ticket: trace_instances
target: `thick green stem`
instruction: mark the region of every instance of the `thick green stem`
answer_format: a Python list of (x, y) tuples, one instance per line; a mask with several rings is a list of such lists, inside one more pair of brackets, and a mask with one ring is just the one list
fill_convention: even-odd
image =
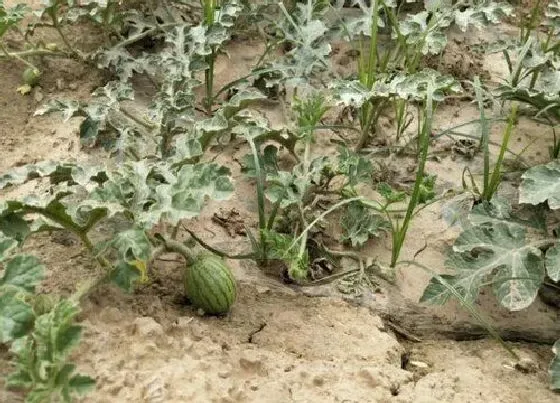
[(485, 116), (484, 101), (482, 93), (481, 83), (479, 78), (477, 75), (474, 80), (474, 85), (476, 97), (478, 104), (480, 116), (481, 144), (483, 150), (484, 164), (483, 173), (484, 171), (484, 184), (483, 188), (485, 192), (489, 185), (489, 181), (490, 163), (489, 161), (490, 157), (489, 144), (490, 128), (488, 122)]
[(418, 165), (415, 183), (412, 195), (408, 205), (407, 211), (401, 227), (397, 224), (397, 229), (393, 233), (393, 246), (390, 267), (394, 268), (396, 264), (406, 237), (407, 231), (419, 199), (420, 187), (424, 179), (424, 171), (427, 155), (432, 125), (433, 111), (433, 101), (432, 97), (433, 91), (433, 84), (429, 81), (427, 91), (427, 97), (425, 107), (421, 140), (421, 149), (419, 150)]
[(518, 105), (514, 103), (511, 109), (510, 118), (504, 134), (498, 158), (495, 164), (493, 172), (487, 188), (484, 189), (483, 198), (485, 200), (490, 201), (492, 197), (497, 190), (501, 179), (501, 168), (506, 150), (507, 149), (512, 130), (517, 116)]
[(207, 58), (208, 68), (205, 72), (206, 94), (206, 100), (205, 102), (206, 112), (209, 116), (212, 115), (212, 109), (214, 101), (213, 94), (214, 69), (214, 64), (216, 56), (216, 52), (215, 48), (212, 48), (212, 52)]

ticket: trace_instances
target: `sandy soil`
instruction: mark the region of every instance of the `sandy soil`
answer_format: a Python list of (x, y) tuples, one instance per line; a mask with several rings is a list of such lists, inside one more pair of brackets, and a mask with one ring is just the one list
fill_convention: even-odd
[[(180, 262), (160, 261), (154, 282), (129, 296), (110, 286), (101, 288), (84, 302), (81, 323), (85, 328), (82, 343), (73, 356), (80, 370), (96, 378), (98, 387), (82, 402), (396, 402), (556, 402), (559, 396), (548, 390), (546, 369), (552, 355), (549, 345), (510, 343), (520, 356), (535, 363), (535, 369), (526, 373), (516, 370), (514, 361), (494, 340), (453, 341), (438, 333), (437, 322), (469, 322), (468, 315), (457, 305), (424, 308), (421, 320), (430, 317), (434, 324), (432, 332), (423, 329), (418, 342), (408, 340), (386, 322), (386, 311), (405, 303), (414, 305), (431, 276), (418, 268), (402, 266), (397, 270), (395, 286), (379, 279), (379, 287), (359, 298), (351, 298), (328, 286), (302, 289), (283, 285), (278, 278), (261, 272), (252, 262), (231, 262), (240, 287), (240, 296), (231, 313), (225, 318), (200, 317), (184, 301), (180, 284)], [(76, 63), (48, 61), (41, 87), (26, 97), (16, 93), (22, 67), (16, 63), (0, 62), (0, 173), (19, 165), (45, 159), (88, 158), (92, 151), (80, 149), (77, 133), (78, 120), (62, 124), (58, 117), (32, 117), (34, 110), (47, 99), (66, 97), (87, 98), (91, 90), (102, 83), (102, 76)], [(68, 236), (43, 235), (33, 239), (28, 248), (34, 251), (50, 269), (42, 291), (65, 294), (71, 292), (80, 279), (93, 275), (95, 265), (83, 254), (77, 241)], [(237, 192), (228, 203), (211, 203), (200, 218), (191, 223), (211, 244), (236, 251), (244, 250), (248, 242), (242, 237), (233, 238), (210, 219), (216, 211), (236, 209), (245, 224), (255, 225), (256, 204), (242, 195), (255, 192), (252, 184), (242, 176), (234, 162), (248, 151), (242, 145), (220, 154), (218, 161), (231, 163)], [(413, 223), (401, 259), (409, 259), (425, 247), (416, 260), (434, 270), (442, 271), (444, 247), (454, 240), (458, 229), (448, 228), (441, 218), (441, 203), (425, 209)], [(439, 156), (428, 163), (428, 171), (438, 173), (438, 191), (460, 187), (462, 168), (468, 164), (475, 172), (482, 162), (479, 155), (469, 158), (452, 153), (453, 140), (441, 138), (433, 145)], [(499, 326), (514, 322), (536, 327), (554, 326), (558, 321), (558, 312), (538, 301), (526, 311), (512, 314), (499, 308), (491, 297), (482, 296), (480, 306)], [(471, 38), (459, 35), (439, 67), (467, 71), (475, 66), (496, 82), (504, 72), (499, 60), (461, 53), (462, 45)], [(231, 59), (221, 58), (217, 66), (217, 86), (244, 74), (261, 50), (257, 43), (235, 42), (227, 49)], [(521, 157), (529, 164), (546, 161), (548, 139), (542, 137), (542, 128), (521, 117), (511, 149), (517, 153), (530, 144)], [(440, 107), (434, 132), (479, 117), (475, 106), (463, 101)], [(410, 183), (413, 161), (405, 158), (382, 160), (395, 182)], [(385, 263), (390, 256), (390, 239), (385, 237), (369, 242), (359, 253)], [(267, 113), (278, 126), (286, 119), (281, 107), (267, 104)], [(22, 402), (21, 395), (1, 389), (0, 402)], [(0, 376), (7, 372), (7, 353), (0, 349)], [(515, 187), (506, 181), (502, 193), (515, 197)], [(330, 132), (320, 138), (318, 148), (329, 147)], [(501, 127), (496, 126), (493, 135), (499, 139)]]

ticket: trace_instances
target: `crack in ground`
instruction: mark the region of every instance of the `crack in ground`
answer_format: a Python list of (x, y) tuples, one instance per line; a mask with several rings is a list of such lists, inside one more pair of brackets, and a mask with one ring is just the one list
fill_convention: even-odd
[(253, 342), (253, 337), (264, 329), (267, 325), (267, 323), (263, 323), (259, 325), (258, 329), (253, 331), (249, 333), (247, 342), (252, 344)]

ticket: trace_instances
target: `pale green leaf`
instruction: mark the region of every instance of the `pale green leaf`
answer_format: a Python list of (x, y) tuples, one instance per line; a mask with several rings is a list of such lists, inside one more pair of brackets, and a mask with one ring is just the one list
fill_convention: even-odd
[(22, 291), (12, 288), (4, 287), (0, 287), (0, 343), (7, 343), (23, 336), (27, 333), (33, 324), (34, 316), (31, 306), (24, 302)]
[(560, 339), (554, 343), (552, 350), (555, 355), (550, 365), (549, 369), (549, 373), (551, 380), (552, 389), (556, 390), (560, 390)]
[(490, 278), (493, 284), (494, 292), (503, 306), (513, 311), (521, 310), (532, 303), (544, 278), (544, 264), (541, 251), (534, 246), (526, 244), (525, 230), (521, 227), (512, 227), (502, 223), (485, 226), (474, 227), (462, 232), (456, 240), (453, 246), (453, 252), (446, 261), (446, 266), (455, 270), (456, 274), (456, 285), (464, 289), (468, 298), (473, 302), (481, 287)]
[(44, 267), (36, 257), (31, 255), (18, 255), (5, 263), (4, 273), (2, 278), (0, 278), (0, 287), (8, 285), (20, 288), (28, 292), (34, 292), (36, 285), (42, 280), (44, 273)]
[(6, 235), (1, 232), (0, 233), (0, 262), (3, 262), (17, 246), (17, 241), (14, 239), (10, 237), (4, 236)]
[(442, 275), (438, 276), (435, 276), (431, 278), (429, 283), (424, 290), (423, 294), (418, 302), (424, 302), (436, 305), (444, 305), (450, 298), (455, 296), (451, 289), (454, 288), (459, 293), (463, 295), (466, 292), (457, 284), (456, 277), (451, 275)]
[(548, 249), (547, 249), (545, 257), (545, 263), (547, 274), (553, 281), (560, 281), (560, 245), (557, 245)]
[(27, 4), (21, 3), (9, 8), (4, 5), (4, 1), (0, 0), (0, 38), (13, 26), (19, 23), (31, 9), (29, 7)]
[(340, 222), (343, 230), (342, 241), (350, 243), (353, 248), (360, 247), (364, 245), (371, 238), (380, 236), (381, 232), (386, 232), (389, 228), (389, 224), (385, 218), (379, 214), (368, 208), (361, 203), (357, 202), (348, 204), (345, 214), (341, 218)]
[(523, 180), (519, 189), (520, 194), (519, 198), (519, 202), (529, 204), (536, 205), (541, 203), (548, 202), (548, 206), (554, 210), (560, 208), (560, 160), (556, 160), (544, 165), (539, 165), (529, 168), (522, 176)]

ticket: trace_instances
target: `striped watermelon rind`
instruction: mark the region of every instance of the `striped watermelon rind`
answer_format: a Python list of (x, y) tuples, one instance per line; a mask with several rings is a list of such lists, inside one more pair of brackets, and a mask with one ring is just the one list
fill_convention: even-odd
[(185, 274), (185, 291), (192, 304), (196, 307), (202, 309), (207, 315), (224, 314), (230, 311), (231, 307), (235, 301), (237, 296), (237, 288), (235, 279), (231, 271), (222, 258), (216, 255), (208, 253), (202, 253), (196, 257), (191, 265), (186, 267)]

